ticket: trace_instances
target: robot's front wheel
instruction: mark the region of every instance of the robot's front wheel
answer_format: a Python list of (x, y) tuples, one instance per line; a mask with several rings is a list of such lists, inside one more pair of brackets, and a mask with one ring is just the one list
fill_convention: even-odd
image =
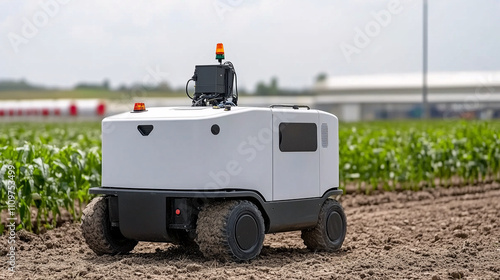
[(97, 255), (127, 253), (134, 249), (138, 242), (137, 241), (125, 238), (121, 233), (118, 227), (112, 227), (109, 217), (108, 202), (105, 197), (96, 197), (87, 206), (83, 212), (81, 228), (82, 229), (82, 233), (88, 245)]
[(264, 220), (260, 211), (254, 204), (248, 201), (243, 200), (239, 201), (226, 201), (206, 205), (199, 214), (197, 224), (197, 235), (196, 240), (203, 255), (208, 258), (215, 258), (225, 260), (245, 261), (250, 260), (259, 255), (262, 248), (265, 234)]
[(321, 208), (318, 221), (315, 227), (313, 228), (302, 230), (301, 236), (307, 248), (313, 251), (336, 251), (340, 249), (346, 236), (347, 225), (346, 216), (340, 203), (335, 200), (327, 199)]

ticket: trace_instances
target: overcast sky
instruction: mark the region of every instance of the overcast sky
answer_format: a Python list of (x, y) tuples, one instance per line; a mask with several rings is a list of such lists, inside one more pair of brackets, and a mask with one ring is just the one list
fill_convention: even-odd
[[(34, 1), (0, 0), (0, 78), (24, 78), (33, 83), (55, 86), (70, 87), (79, 81), (98, 82), (109, 79), (114, 87), (123, 83), (128, 85), (139, 81), (151, 82), (166, 80), (174, 86), (182, 86), (192, 75), (196, 64), (215, 64), (215, 47), (218, 42), (224, 43), (227, 60), (231, 60), (237, 69), (239, 86), (252, 91), (258, 81), (269, 81), (272, 76), (278, 77), (280, 86), (287, 88), (303, 88), (311, 86), (318, 73), (325, 72), (330, 76), (422, 71), (422, 0), (395, 1), (379, 0), (351, 0), (313, 1), (285, 0), (263, 1), (255, 0), (163, 1), (111, 0), (104, 1), (48, 0)], [(500, 0), (429, 0), (429, 71), (479, 71), (500, 70)]]

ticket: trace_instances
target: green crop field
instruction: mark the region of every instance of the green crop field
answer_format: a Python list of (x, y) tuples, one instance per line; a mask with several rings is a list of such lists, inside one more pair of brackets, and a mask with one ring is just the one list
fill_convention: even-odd
[(471, 184), (500, 179), (500, 123), (496, 122), (435, 121), (431, 122), (384, 122), (349, 125), (344, 125), (340, 130), (340, 179), (343, 186), (353, 182), (356, 186), (368, 185), (363, 189), (367, 192), (381, 187), (385, 190), (406, 189), (417, 190), (424, 186), (432, 187), (438, 184), (443, 186)]
[[(0, 130), (0, 178), (4, 179), (1, 184), (0, 207), (3, 210), (7, 208), (8, 195), (6, 181), (8, 177), (8, 165), (13, 166), (15, 173), (13, 177), (17, 190), (18, 211), (22, 226), (28, 230), (39, 229), (42, 223), (47, 227), (54, 227), (57, 221), (53, 218), (50, 224), (46, 224), (50, 217), (60, 217), (62, 208), (70, 212), (74, 220), (79, 220), (81, 213), (81, 207), (91, 199), (87, 192), (90, 187), (100, 186), (101, 162), (101, 156), (100, 123), (71, 123), (59, 124), (24, 123), (20, 124), (4, 124)], [(36, 221), (32, 221), (30, 210), (33, 206), (36, 210)]]
[[(500, 179), (500, 124), (495, 122), (432, 121), (434, 122), (383, 122), (352, 124), (341, 124), (340, 133), (340, 178), (342, 187), (353, 186), (359, 191), (370, 192), (376, 189), (391, 190), (417, 190), (423, 187), (465, 185)], [(100, 123), (64, 123), (56, 124), (34, 123), (3, 124), (0, 128), (0, 211), (6, 211), (9, 198), (8, 181), (12, 178), (16, 186), (15, 199), (20, 222), (19, 228), (24, 228), (31, 231), (38, 231), (43, 227), (49, 228), (54, 227), (62, 211), (67, 211), (76, 222), (81, 218), (81, 208), (92, 198), (87, 194), (90, 187), (100, 186), (101, 166)]]

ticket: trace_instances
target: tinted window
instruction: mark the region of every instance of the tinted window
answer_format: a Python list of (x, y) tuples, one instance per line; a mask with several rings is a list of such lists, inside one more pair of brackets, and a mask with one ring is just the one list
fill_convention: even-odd
[(279, 147), (282, 152), (312, 152), (317, 150), (317, 127), (315, 123), (281, 123), (279, 126)]

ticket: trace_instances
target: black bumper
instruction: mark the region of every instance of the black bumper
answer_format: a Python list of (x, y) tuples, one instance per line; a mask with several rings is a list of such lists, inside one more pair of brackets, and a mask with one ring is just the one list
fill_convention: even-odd
[[(174, 220), (172, 206), (179, 202), (188, 201), (191, 208), (198, 208), (208, 201), (215, 199), (243, 199), (250, 200), (260, 208), (266, 222), (266, 233), (298, 230), (314, 226), (317, 222), (320, 207), (328, 197), (342, 194), (343, 190), (335, 189), (327, 191), (322, 197), (303, 199), (267, 202), (256, 192), (247, 190), (197, 191), (185, 191), (115, 188), (102, 187), (89, 189), (91, 194), (99, 194), (114, 197), (115, 209), (115, 213), (109, 216), (117, 216), (119, 227), (123, 235), (128, 238), (143, 241), (173, 241), (169, 233), (173, 229), (182, 229), (183, 223), (173, 224)], [(189, 229), (189, 224), (192, 216), (184, 217), (184, 229)], [(184, 213), (193, 214), (189, 211), (182, 211)]]

